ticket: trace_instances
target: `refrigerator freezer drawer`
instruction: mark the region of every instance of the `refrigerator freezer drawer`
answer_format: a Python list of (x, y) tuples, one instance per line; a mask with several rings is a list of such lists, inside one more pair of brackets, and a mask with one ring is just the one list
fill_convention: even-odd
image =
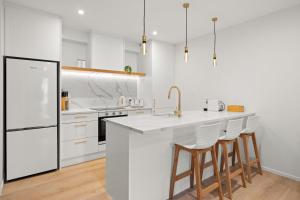
[(57, 127), (52, 127), (54, 128), (49, 128), (28, 130), (22, 131), (12, 132), (8, 132), (7, 135), (7, 180), (11, 180), (47, 171), (57, 169)]

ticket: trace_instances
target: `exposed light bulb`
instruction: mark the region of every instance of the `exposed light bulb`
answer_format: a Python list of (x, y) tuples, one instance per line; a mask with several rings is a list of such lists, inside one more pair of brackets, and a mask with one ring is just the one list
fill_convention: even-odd
[(188, 47), (185, 47), (184, 57), (185, 63), (188, 63)]
[(142, 40), (142, 55), (146, 55), (146, 48), (147, 44), (146, 35), (143, 35)]
[(216, 67), (217, 65), (217, 60), (215, 59), (213, 59), (213, 67)]
[(216, 54), (214, 54), (213, 57), (213, 67), (216, 67), (217, 65), (217, 61)]
[(143, 42), (142, 45), (142, 54), (145, 55), (146, 55), (146, 42)]

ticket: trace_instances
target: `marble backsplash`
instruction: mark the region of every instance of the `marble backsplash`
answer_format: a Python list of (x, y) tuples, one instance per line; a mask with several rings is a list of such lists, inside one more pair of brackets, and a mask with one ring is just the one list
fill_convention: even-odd
[(109, 74), (99, 73), (84, 73), (68, 71), (62, 71), (61, 78), (61, 86), (62, 90), (68, 91), (69, 95), (70, 103), (70, 109), (83, 108), (95, 107), (99, 107), (116, 106), (120, 96), (131, 97), (137, 97), (138, 78), (120, 75)]

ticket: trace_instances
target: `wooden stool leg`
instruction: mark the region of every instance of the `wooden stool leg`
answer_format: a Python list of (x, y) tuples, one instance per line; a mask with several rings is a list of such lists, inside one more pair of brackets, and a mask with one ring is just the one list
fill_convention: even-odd
[(175, 146), (174, 160), (173, 163), (172, 172), (170, 186), (169, 195), (169, 199), (171, 200), (173, 199), (174, 191), (175, 183), (175, 179), (177, 171), (178, 160), (179, 154), (180, 149), (179, 148), (176, 144)]
[(228, 160), (228, 154), (227, 143), (223, 142), (225, 143), (222, 143), (223, 156), (225, 165), (226, 179), (227, 188), (228, 194), (228, 198), (231, 199), (232, 199), (232, 190), (231, 181), (230, 176), (231, 178), (230, 171)]
[(246, 167), (247, 175), (249, 183), (252, 183), (251, 174), (251, 170), (250, 157), (248, 143), (248, 137), (247, 135), (243, 135), (242, 137), (244, 149), (246, 163)]
[(197, 151), (193, 152), (194, 161), (195, 169), (196, 185), (197, 196), (197, 200), (200, 200), (201, 198), (201, 188), (202, 190), (201, 186), (200, 171), (199, 157), (199, 153), (200, 152)]
[(217, 159), (216, 153), (215, 146), (213, 146), (211, 151), (212, 159), (212, 160), (214, 171), (215, 176), (219, 185), (218, 191), (219, 197), (220, 200), (223, 200), (223, 195), (221, 181), (219, 172), (218, 168)]
[(236, 150), (236, 145), (237, 144), (233, 143), (233, 147), (232, 156), (232, 166), (236, 165), (235, 164), (235, 160)]
[(194, 158), (192, 153), (191, 155), (191, 170), (192, 172), (190, 176), (190, 188), (193, 188), (194, 186), (194, 170), (195, 172), (194, 165)]
[(202, 182), (204, 168), (206, 155), (206, 152), (203, 152), (201, 156), (201, 160), (200, 171), (200, 176)]
[(224, 169), (224, 163), (225, 165), (224, 160), (223, 151), (224, 151), (222, 147), (221, 159), (220, 168), (220, 173), (222, 173)]
[[(215, 150), (217, 162), (218, 165), (219, 151), (219, 143), (216, 143), (215, 146)], [(216, 174), (214, 171), (214, 176), (216, 176)], [(218, 172), (219, 174), (219, 171)]]
[(238, 139), (235, 140), (236, 146), (236, 151), (237, 155), (238, 163), (241, 168), (242, 171), (241, 176), (243, 184), (243, 185), (246, 189), (246, 184), (244, 171), (243, 164), (241, 158), (239, 146), (238, 141)]
[(258, 168), (259, 170), (259, 172), (262, 176), (263, 172), (262, 174), (261, 162), (259, 153), (258, 149), (257, 144), (255, 133), (253, 133), (252, 136), (252, 140), (254, 148), (257, 161)]

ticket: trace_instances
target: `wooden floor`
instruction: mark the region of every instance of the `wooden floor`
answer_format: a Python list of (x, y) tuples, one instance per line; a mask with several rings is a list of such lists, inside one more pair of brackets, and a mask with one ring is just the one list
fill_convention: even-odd
[[(5, 184), (3, 194), (0, 198), (2, 200), (111, 200), (105, 192), (105, 159), (101, 159), (82, 164), (62, 169), (62, 170), (25, 179)], [(248, 184), (246, 189), (240, 186), (239, 177), (235, 179), (233, 184), (236, 189), (233, 193), (233, 199), (240, 200), (300, 200), (300, 183), (266, 172), (265, 172), (263, 176), (257, 175), (254, 176), (252, 185)], [(177, 196), (175, 200), (195, 200), (195, 190), (187, 191)], [(218, 200), (217, 193), (214, 193), (204, 198), (208, 200)]]

